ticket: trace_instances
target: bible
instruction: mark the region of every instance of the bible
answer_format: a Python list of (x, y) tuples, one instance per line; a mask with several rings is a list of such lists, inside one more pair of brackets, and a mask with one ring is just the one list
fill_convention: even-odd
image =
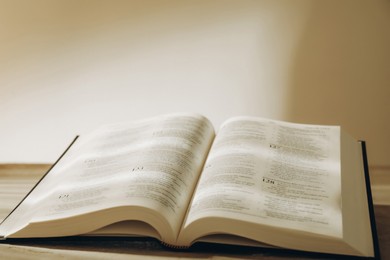
[(207, 117), (193, 113), (179, 113), (154, 117), (128, 123), (121, 123), (103, 126), (88, 134), (78, 136), (58, 160), (14, 210), (0, 223), (0, 235), (1, 239), (77, 236), (137, 236), (154, 238), (172, 248), (187, 248), (198, 242), (278, 248), (330, 254), (376, 258), (379, 253), (377, 242), (364, 141), (357, 141), (346, 133), (338, 126), (300, 124), (256, 117), (240, 116), (229, 118), (216, 131)]

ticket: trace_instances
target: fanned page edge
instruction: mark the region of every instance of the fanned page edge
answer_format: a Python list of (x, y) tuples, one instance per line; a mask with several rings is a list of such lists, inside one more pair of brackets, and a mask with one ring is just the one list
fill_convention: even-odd
[[(29, 196), (38, 186), (42, 181), (44, 179), (45, 179), (52, 170), (65, 155), (74, 144), (79, 137), (79, 135), (77, 135), (71, 142), (65, 150), (59, 157), (55, 162), (46, 172), (39, 180), (34, 186), (26, 195), (8, 215), (4, 218), (0, 224), (0, 228), (5, 222), (15, 211)], [(6, 240), (6, 238), (5, 234), (0, 234), (0, 240)]]

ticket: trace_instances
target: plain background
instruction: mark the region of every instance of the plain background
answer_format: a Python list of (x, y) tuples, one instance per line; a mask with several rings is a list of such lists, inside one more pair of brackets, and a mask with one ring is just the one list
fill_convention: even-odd
[(228, 117), (236, 115), (252, 115), (305, 123), (340, 125), (355, 138), (367, 140), (370, 166), (375, 171), (390, 171), (390, 0), (347, 1), (176, 1), (172, 0), (160, 1), (40, 1), (0, 0), (0, 163), (53, 163), (75, 135), (90, 131), (100, 125), (113, 122), (128, 121), (171, 112), (198, 112), (208, 117), (217, 128)]

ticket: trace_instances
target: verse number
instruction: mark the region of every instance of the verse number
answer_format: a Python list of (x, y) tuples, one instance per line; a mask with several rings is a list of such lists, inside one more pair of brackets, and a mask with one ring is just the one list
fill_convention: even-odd
[(71, 194), (62, 194), (58, 196), (58, 199), (69, 199), (70, 195)]
[(145, 168), (142, 166), (138, 166), (133, 168), (132, 167), (132, 172), (139, 171), (143, 170)]
[(275, 180), (269, 178), (263, 177), (262, 180), (264, 183), (273, 184), (275, 184)]

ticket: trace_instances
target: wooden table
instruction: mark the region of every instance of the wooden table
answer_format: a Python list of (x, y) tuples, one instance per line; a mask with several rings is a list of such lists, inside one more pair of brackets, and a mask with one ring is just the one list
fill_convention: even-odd
[[(4, 241), (0, 243), (0, 259), (70, 259), (152, 259), (243, 259), (319, 259), (334, 259), (334, 257), (297, 252), (254, 249), (230, 246), (203, 246), (200, 251), (198, 247), (190, 251), (174, 251), (166, 249), (158, 242), (150, 239), (132, 238), (108, 238), (72, 237), (60, 239), (31, 239), (12, 241)], [(46, 164), (0, 164), (0, 222), (9, 213), (42, 176), (50, 166)], [(375, 175), (371, 177), (377, 226), (382, 259), (390, 259), (390, 175)]]

